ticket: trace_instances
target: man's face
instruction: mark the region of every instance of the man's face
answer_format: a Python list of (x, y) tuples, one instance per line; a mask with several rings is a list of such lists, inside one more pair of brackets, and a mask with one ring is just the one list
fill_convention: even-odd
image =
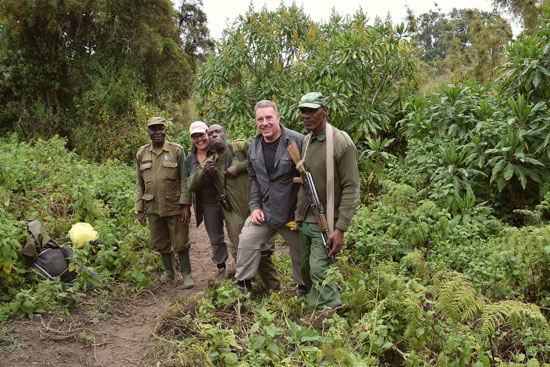
[(300, 115), (306, 129), (307, 130), (312, 132), (315, 136), (321, 133), (325, 129), (326, 123), (326, 116), (328, 111), (328, 107), (322, 106), (316, 109), (305, 107), (300, 107)]
[(158, 125), (152, 125), (148, 127), (148, 134), (153, 144), (158, 145), (163, 144), (166, 136), (167, 130), (165, 126), (160, 124), (156, 124)]
[(194, 145), (197, 149), (202, 151), (207, 149), (209, 145), (209, 142), (208, 137), (206, 132), (202, 132), (204, 133), (194, 133), (191, 137)]
[(225, 147), (227, 136), (224, 129), (221, 126), (217, 125), (212, 125), (208, 130), (208, 139), (210, 143), (210, 147), (217, 151), (223, 150)]
[(280, 115), (276, 114), (274, 107), (262, 107), (257, 109), (255, 115), (255, 121), (259, 130), (261, 134), (264, 138), (266, 142), (272, 142), (279, 138), (281, 134), (281, 129), (279, 124), (280, 120)]

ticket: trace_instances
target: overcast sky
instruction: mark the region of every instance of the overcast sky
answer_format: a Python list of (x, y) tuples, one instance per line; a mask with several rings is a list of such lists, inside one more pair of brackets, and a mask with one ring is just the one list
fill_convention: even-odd
[[(406, 15), (406, 6), (410, 7), (416, 15), (440, 8), (442, 12), (447, 12), (454, 7), (461, 8), (476, 8), (487, 11), (492, 10), (491, 0), (463, 0), (459, 1), (453, 0), (365, 0), (361, 1), (353, 0), (296, 0), (295, 2), (299, 7), (303, 7), (304, 11), (316, 21), (327, 21), (334, 7), (340, 15), (354, 14), (361, 7), (370, 18), (372, 22), (377, 15), (384, 19), (389, 12), (395, 24), (403, 21)], [(207, 14), (210, 33), (212, 37), (217, 39), (221, 38), (222, 32), (226, 27), (227, 21), (233, 22), (238, 15), (245, 14), (249, 7), (251, 0), (203, 0), (203, 11)], [(260, 10), (265, 4), (270, 11), (279, 7), (281, 0), (252, 0), (253, 5), (255, 10)], [(282, 0), (286, 6), (292, 4), (293, 0)]]

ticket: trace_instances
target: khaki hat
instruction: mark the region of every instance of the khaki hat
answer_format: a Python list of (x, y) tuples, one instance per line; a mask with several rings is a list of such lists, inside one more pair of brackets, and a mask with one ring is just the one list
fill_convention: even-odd
[(166, 128), (167, 124), (165, 118), (161, 117), (152, 117), (147, 121), (147, 125), (148, 127), (154, 125), (164, 125)]
[(300, 108), (304, 107), (308, 108), (312, 108), (316, 109), (322, 106), (326, 106), (327, 104), (326, 98), (319, 92), (311, 92), (302, 96), (299, 103), (298, 107)]
[(204, 122), (200, 121), (196, 121), (192, 123), (189, 128), (189, 135), (191, 136), (196, 133), (204, 133), (207, 131), (208, 127)]

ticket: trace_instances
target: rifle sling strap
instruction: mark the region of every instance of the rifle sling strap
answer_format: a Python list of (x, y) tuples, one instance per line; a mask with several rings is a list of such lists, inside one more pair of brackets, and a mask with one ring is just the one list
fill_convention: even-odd
[(334, 230), (334, 156), (333, 152), (334, 148), (333, 141), (333, 127), (327, 122), (326, 129), (326, 155), (327, 187), (327, 220), (330, 233)]
[[(334, 152), (333, 136), (334, 134), (332, 125), (327, 122), (326, 127), (326, 169), (327, 177), (326, 175), (327, 185), (327, 203), (326, 207), (328, 227), (331, 233), (334, 229), (334, 157), (333, 150)], [(302, 159), (300, 163), (305, 162), (307, 151), (312, 135), (311, 133), (306, 136), (304, 143), (305, 147)]]

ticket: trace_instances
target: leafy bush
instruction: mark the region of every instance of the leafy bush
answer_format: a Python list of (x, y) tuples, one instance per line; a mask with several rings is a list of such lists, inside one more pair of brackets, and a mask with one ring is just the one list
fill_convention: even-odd
[(89, 274), (82, 269), (72, 288), (60, 292), (60, 281), (40, 281), (32, 270), (25, 265), (18, 252), (29, 236), (24, 220), (40, 220), (47, 234), (61, 244), (71, 244), (67, 234), (72, 224), (81, 221), (89, 222), (99, 233), (99, 243), (87, 243), (81, 248), (75, 248), (75, 259), (79, 265), (91, 268), (104, 278), (104, 285), (109, 285), (113, 280), (127, 282), (139, 287), (147, 286), (150, 280), (144, 274), (156, 270), (155, 255), (145, 246), (148, 237), (147, 230), (139, 225), (135, 219), (133, 208), (135, 197), (135, 169), (112, 159), (102, 164), (92, 164), (67, 151), (63, 139), (56, 137), (48, 141), (36, 140), (33, 144), (19, 143), (13, 138), (1, 140), (5, 148), (0, 155), (0, 274), (2, 308), (6, 310), (5, 317), (12, 315), (25, 316), (61, 304), (66, 306), (77, 300), (79, 290), (89, 288)]

